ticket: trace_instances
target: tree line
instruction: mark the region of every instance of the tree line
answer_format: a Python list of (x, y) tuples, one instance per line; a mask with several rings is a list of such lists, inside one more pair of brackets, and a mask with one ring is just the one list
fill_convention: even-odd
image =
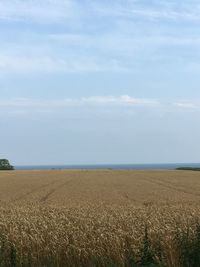
[(14, 166), (11, 165), (8, 159), (0, 159), (0, 170), (14, 170)]

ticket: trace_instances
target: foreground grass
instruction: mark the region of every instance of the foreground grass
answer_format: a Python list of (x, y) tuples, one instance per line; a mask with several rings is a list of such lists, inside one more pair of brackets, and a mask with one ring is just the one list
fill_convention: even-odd
[(7, 205), (0, 208), (0, 266), (21, 266), (25, 267), (36, 266), (40, 267), (47, 266), (57, 266), (114, 267), (135, 267), (166, 267), (170, 266), (179, 267), (195, 267), (200, 266), (200, 225), (198, 219), (200, 215), (200, 207), (192, 205), (177, 206), (167, 206), (151, 205), (136, 207), (129, 205), (119, 206), (99, 204), (92, 205), (86, 203), (79, 206), (61, 207), (32, 205), (22, 206)]

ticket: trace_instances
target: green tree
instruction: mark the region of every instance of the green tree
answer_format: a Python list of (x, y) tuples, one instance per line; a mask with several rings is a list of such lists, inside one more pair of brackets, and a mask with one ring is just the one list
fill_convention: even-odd
[(7, 159), (0, 159), (0, 170), (14, 170), (14, 167), (11, 165)]

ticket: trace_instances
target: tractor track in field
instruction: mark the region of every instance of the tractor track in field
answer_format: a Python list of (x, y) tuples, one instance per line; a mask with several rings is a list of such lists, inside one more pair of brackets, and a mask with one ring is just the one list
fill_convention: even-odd
[(46, 193), (42, 198), (40, 198), (39, 202), (46, 202), (49, 198), (51, 196), (58, 190), (63, 187), (70, 183), (73, 179), (73, 178), (69, 180), (64, 182), (65, 183), (63, 183), (59, 185), (54, 188), (53, 188)]
[(167, 182), (161, 181), (159, 179), (159, 181), (155, 178), (151, 178), (147, 177), (149, 178), (145, 178), (145, 180), (153, 184), (156, 184), (165, 188), (167, 188), (171, 190), (175, 190), (174, 191), (190, 195), (200, 197), (200, 193), (192, 192), (185, 189), (185, 187), (176, 185), (173, 184), (168, 181)]
[(54, 181), (49, 183), (48, 183), (41, 186), (35, 187), (34, 189), (27, 191), (29, 192), (24, 193), (17, 197), (12, 200), (13, 201), (18, 201), (22, 200), (31, 195), (41, 190), (42, 189), (43, 189), (56, 183), (58, 181)]
[[(13, 199), (12, 198), (12, 202), (21, 201), (19, 200), (24, 200), (28, 197), (33, 194), (42, 191), (40, 190), (46, 189), (53, 186), (57, 183), (58, 183), (58, 181), (57, 179), (49, 183), (47, 183), (41, 186), (36, 187), (33, 189), (27, 192), (23, 193), (19, 196)], [(43, 202), (44, 202), (55, 192), (60, 188), (64, 186), (69, 183), (72, 179), (68, 180), (63, 183), (58, 185), (51, 189), (38, 201)]]

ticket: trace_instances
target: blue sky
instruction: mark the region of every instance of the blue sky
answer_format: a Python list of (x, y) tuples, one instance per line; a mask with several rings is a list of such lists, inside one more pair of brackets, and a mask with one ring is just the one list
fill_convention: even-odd
[(200, 147), (199, 143), (200, 121), (200, 5), (199, 1), (157, 0), (69, 0), (0, 0), (0, 7), (0, 130), (1, 144), (0, 157), (8, 157), (14, 165), (33, 164), (84, 164), (117, 163), (200, 162)]

